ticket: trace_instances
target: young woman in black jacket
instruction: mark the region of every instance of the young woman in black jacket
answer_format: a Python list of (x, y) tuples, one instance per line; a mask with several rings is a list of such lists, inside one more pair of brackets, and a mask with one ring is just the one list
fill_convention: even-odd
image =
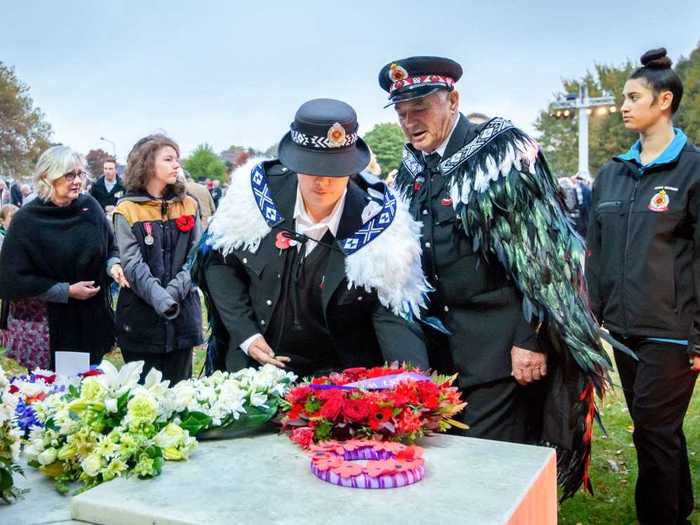
[(639, 133), (639, 139), (628, 152), (609, 161), (600, 171), (593, 187), (593, 211), (588, 232), (587, 276), (593, 311), (614, 336), (636, 352), (638, 361), (616, 351), (615, 357), (627, 403), (635, 428), (633, 435), (639, 466), (636, 494), (637, 515), (641, 524), (666, 524), (685, 523), (693, 508), (693, 495), (686, 442), (682, 427), (700, 367), (700, 307), (696, 290), (700, 290), (700, 150), (691, 144), (681, 130), (673, 127), (673, 116), (680, 104), (684, 88), (663, 48), (647, 52), (641, 57), (642, 66), (633, 73), (624, 86), (621, 114), (626, 128)]
[(202, 324), (199, 293), (192, 285), (189, 271), (185, 266), (189, 252), (199, 239), (201, 231), (197, 201), (186, 194), (184, 181), (179, 179), (179, 148), (175, 142), (163, 135), (152, 135), (139, 140), (129, 154), (125, 182), (128, 193), (119, 202), (114, 212), (114, 229), (121, 261), (129, 286), (121, 288), (116, 310), (117, 341), (126, 362), (141, 360), (145, 362), (142, 379), (152, 367), (160, 370), (172, 384), (192, 376), (192, 348), (202, 343)]

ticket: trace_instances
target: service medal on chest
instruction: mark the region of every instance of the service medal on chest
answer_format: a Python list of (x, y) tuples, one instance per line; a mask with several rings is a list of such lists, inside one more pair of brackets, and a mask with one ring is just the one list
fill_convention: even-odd
[(146, 234), (144, 238), (144, 243), (148, 246), (150, 246), (154, 244), (154, 238), (152, 234), (153, 232), (153, 227), (151, 222), (145, 222), (143, 225)]
[(665, 190), (661, 190), (652, 197), (650, 202), (648, 206), (648, 209), (655, 212), (663, 212), (667, 211), (670, 201), (669, 196)]

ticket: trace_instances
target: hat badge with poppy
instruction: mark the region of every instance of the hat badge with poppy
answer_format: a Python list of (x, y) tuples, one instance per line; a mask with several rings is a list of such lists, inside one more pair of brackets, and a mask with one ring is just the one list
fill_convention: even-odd
[(452, 90), (455, 84), (461, 77), (463, 72), (461, 66), (453, 60), (447, 58), (430, 56), (419, 56), (393, 61), (383, 67), (379, 73), (379, 83), (382, 88), (389, 93), (389, 103), (386, 107), (401, 102), (421, 98), (443, 89)]

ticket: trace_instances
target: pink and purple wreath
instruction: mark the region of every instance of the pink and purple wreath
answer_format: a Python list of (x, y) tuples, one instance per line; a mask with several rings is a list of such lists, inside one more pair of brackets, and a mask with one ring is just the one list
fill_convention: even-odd
[(311, 463), (311, 472), (321, 480), (344, 487), (373, 489), (394, 488), (406, 486), (422, 480), (425, 474), (425, 465), (422, 448), (393, 442), (383, 442), (371, 440), (349, 440), (344, 442), (328, 441), (309, 447), (312, 454)]

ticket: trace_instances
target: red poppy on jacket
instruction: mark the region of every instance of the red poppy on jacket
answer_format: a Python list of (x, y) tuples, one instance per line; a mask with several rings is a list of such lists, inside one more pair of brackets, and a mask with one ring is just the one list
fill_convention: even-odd
[(182, 215), (175, 220), (176, 226), (178, 230), (185, 233), (190, 231), (194, 228), (195, 224), (195, 220), (193, 215)]

